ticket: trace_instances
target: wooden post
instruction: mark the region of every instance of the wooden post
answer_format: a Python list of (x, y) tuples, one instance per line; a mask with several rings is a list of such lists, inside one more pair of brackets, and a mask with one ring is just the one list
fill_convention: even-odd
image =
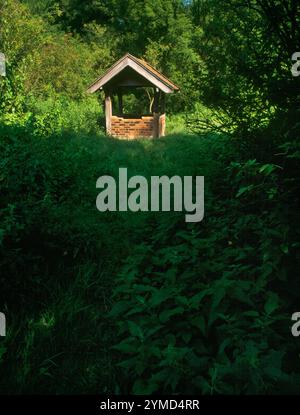
[(160, 118), (159, 113), (154, 113), (153, 116), (153, 138), (158, 138), (159, 136), (159, 122)]
[(165, 93), (161, 92), (160, 99), (160, 108), (159, 127), (159, 137), (161, 137), (165, 136), (165, 126), (166, 122), (165, 109)]
[(154, 118), (153, 125), (153, 138), (158, 138), (159, 136), (159, 98), (160, 92), (158, 88), (156, 88), (154, 92), (153, 111), (153, 120)]
[(162, 92), (161, 94), (160, 103), (161, 107), (160, 111), (161, 109), (161, 114), (165, 114), (165, 93)]
[(109, 135), (111, 131), (111, 126), (112, 108), (112, 101), (109, 92), (106, 92), (105, 95), (105, 108), (106, 126), (106, 133)]
[(161, 137), (165, 136), (165, 114), (161, 114), (159, 117), (159, 129), (158, 136)]
[(153, 113), (159, 113), (159, 101), (160, 91), (156, 88), (155, 92), (154, 93), (153, 111)]
[(123, 113), (123, 96), (121, 91), (119, 91), (118, 94), (118, 103), (119, 111), (119, 115), (122, 115)]

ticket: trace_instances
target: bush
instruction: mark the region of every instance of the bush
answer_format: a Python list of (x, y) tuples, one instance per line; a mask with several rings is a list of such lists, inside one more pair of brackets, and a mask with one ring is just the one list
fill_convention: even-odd
[(70, 132), (84, 134), (91, 134), (104, 133), (104, 116), (102, 107), (96, 96), (86, 96), (82, 101), (74, 101), (62, 96), (54, 96), (42, 101), (36, 99), (28, 104), (28, 108), (32, 115), (29, 121), (30, 127), (36, 136), (46, 135), (61, 134), (65, 132)]

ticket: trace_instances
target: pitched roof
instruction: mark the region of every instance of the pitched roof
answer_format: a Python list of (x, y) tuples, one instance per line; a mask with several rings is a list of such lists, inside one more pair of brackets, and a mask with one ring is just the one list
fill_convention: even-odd
[(166, 93), (171, 93), (180, 89), (177, 86), (152, 66), (143, 60), (139, 59), (128, 53), (125, 55), (113, 65), (99, 78), (95, 81), (89, 86), (88, 91), (92, 93), (96, 91), (101, 88), (126, 68), (129, 67), (140, 75), (153, 85), (157, 87)]

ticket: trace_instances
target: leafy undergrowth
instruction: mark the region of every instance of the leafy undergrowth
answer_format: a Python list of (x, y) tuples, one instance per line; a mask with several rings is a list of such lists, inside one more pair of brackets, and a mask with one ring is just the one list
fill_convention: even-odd
[[(299, 283), (294, 280), (293, 266), (288, 266), (286, 226), (278, 222), (276, 217), (265, 212), (258, 218), (253, 213), (241, 211), (237, 217), (233, 215), (232, 207), (227, 201), (227, 207), (222, 200), (207, 207), (207, 217), (203, 224), (196, 227), (183, 224), (182, 218), (153, 223), (147, 230), (145, 241), (135, 249), (117, 279), (118, 286), (114, 291), (114, 305), (109, 315), (117, 322), (119, 341), (114, 347), (122, 381), (128, 384), (127, 392), (140, 393), (174, 393), (235, 394), (284, 393), (299, 392), (299, 360), (297, 343), (290, 334), (291, 302), (299, 297)], [(294, 289), (294, 298), (290, 293)]]
[[(299, 360), (295, 341), (290, 334), (290, 309), (297, 305), (299, 289), (294, 273), (297, 268), (297, 218), (288, 207), (281, 188), (280, 169), (265, 160), (249, 160), (231, 139), (219, 136), (172, 135), (160, 140), (119, 141), (100, 136), (94, 137), (65, 135), (40, 138), (23, 129), (6, 127), (0, 131), (1, 164), (0, 303), (8, 321), (8, 336), (0, 344), (0, 391), (12, 393), (202, 393), (209, 394), (228, 393), (299, 392)], [(99, 213), (95, 206), (97, 177), (106, 174), (117, 177), (119, 167), (128, 167), (128, 175), (205, 175), (205, 220), (196, 224), (186, 224), (182, 213)]]

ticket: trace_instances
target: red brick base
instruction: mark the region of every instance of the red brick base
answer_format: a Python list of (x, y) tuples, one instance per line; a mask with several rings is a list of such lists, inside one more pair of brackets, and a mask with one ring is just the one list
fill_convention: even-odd
[(151, 116), (143, 116), (140, 118), (129, 118), (117, 116), (111, 116), (111, 125), (110, 129), (109, 134), (115, 137), (123, 138), (127, 138), (148, 137), (155, 137), (159, 135), (159, 130), (161, 130), (160, 125), (162, 121), (160, 118), (163, 118), (163, 123), (164, 121), (164, 115), (158, 118)]
[(154, 118), (151, 116), (147, 116), (139, 118), (125, 118), (116, 116), (112, 116), (111, 121), (111, 129), (110, 133), (112, 136), (124, 138), (149, 137), (153, 137)]

